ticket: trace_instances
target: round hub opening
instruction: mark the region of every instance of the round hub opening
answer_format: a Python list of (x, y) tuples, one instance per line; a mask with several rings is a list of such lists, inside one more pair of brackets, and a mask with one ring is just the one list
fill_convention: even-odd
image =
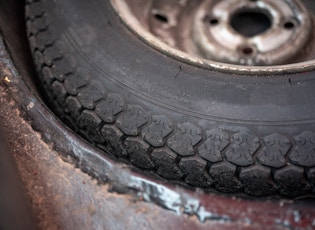
[(237, 32), (246, 37), (253, 37), (257, 35), (261, 34), (268, 30), (271, 26), (272, 23), (269, 17), (265, 12), (259, 11), (259, 9), (244, 9), (243, 11), (237, 12), (233, 15), (231, 19), (230, 24)]

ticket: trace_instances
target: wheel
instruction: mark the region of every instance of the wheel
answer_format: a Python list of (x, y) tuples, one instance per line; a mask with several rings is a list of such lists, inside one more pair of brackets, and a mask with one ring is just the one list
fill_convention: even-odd
[[(307, 10), (315, 7), (314, 3), (291, 0), (272, 4), (270, 0), (238, 1), (229, 4), (225, 1), (175, 1), (71, 0), (67, 1), (49, 0), (27, 0), (26, 5), (26, 15), (27, 31), (36, 68), (39, 74), (43, 94), (50, 108), (67, 124), (82, 136), (102, 150), (103, 154), (133, 165), (145, 172), (153, 172), (161, 178), (177, 183), (225, 193), (237, 193), (257, 196), (278, 194), (291, 197), (310, 196), (314, 194), (315, 176), (315, 81), (311, 24), (312, 18)], [(255, 22), (250, 27), (252, 31), (243, 31), (242, 20)], [(226, 18), (216, 12), (222, 8), (231, 15)]]

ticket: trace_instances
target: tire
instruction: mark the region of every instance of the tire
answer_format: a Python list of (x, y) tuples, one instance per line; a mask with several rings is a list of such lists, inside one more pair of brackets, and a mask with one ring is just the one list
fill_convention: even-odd
[(55, 1), (49, 0), (27, 0), (26, 5), (26, 15), (27, 31), (36, 68), (39, 74), (44, 95), (50, 108), (67, 124), (92, 143), (102, 149), (104, 154), (121, 161), (130, 163), (145, 172), (153, 172), (161, 177), (170, 181), (204, 189), (208, 191), (218, 191), (226, 193), (240, 193), (257, 196), (278, 194), (291, 197), (310, 196), (314, 195), (315, 175), (315, 77), (314, 71), (296, 73), (254, 76), (229, 73), (191, 65), (168, 56), (154, 49), (142, 41), (123, 24), (108, 1), (100, 0), (87, 1), (83, 0)]

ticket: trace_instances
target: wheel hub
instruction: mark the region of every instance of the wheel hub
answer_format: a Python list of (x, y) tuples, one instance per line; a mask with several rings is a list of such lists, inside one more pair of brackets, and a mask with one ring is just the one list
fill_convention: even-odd
[(290, 0), (285, 1), (263, 0), (216, 0), (214, 1), (204, 1), (197, 10), (192, 29), (192, 37), (200, 53), (206, 58), (213, 60), (229, 63), (233, 63), (245, 65), (272, 65), (285, 63), (300, 51), (309, 37), (310, 25), (310, 21), (307, 12), (303, 6), (297, 2)]
[[(134, 30), (143, 39), (159, 49), (171, 55), (187, 61), (218, 68), (231, 70), (240, 69), (244, 72), (248, 69), (225, 64), (233, 64), (247, 66), (257, 66), (257, 69), (249, 67), (250, 72), (261, 71), (275, 71), (279, 73), (279, 69), (269, 67), (271, 66), (282, 65), (288, 65), (299, 62), (312, 60), (314, 55), (302, 55), (307, 51), (314, 48), (308, 46), (313, 35), (312, 26), (313, 16), (304, 5), (303, 1), (293, 0), (198, 0), (194, 1), (180, 0), (148, 0), (111, 0), (118, 13), (130, 28)], [(295, 68), (296, 66), (285, 67), (281, 66), (281, 70)], [(314, 66), (313, 62), (303, 66)], [(265, 69), (259, 66), (269, 66)]]

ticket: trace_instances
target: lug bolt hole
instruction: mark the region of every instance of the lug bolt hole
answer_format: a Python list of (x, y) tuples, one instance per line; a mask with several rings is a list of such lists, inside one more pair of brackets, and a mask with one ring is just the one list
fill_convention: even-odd
[(284, 28), (288, 30), (291, 30), (295, 27), (295, 23), (291, 21), (286, 22), (284, 24)]
[(214, 26), (218, 24), (219, 22), (219, 20), (217, 19), (210, 19), (210, 25), (213, 25)]
[(160, 22), (165, 24), (169, 22), (168, 17), (165, 15), (161, 13), (157, 12), (153, 13), (153, 14), (156, 20), (158, 20)]
[(253, 48), (249, 47), (246, 47), (242, 49), (242, 52), (243, 54), (249, 56), (247, 55), (252, 55), (254, 51)]
[(219, 19), (216, 18), (210, 15), (206, 15), (204, 19), (205, 24), (206, 23), (208, 23), (212, 26), (215, 26), (219, 24)]

